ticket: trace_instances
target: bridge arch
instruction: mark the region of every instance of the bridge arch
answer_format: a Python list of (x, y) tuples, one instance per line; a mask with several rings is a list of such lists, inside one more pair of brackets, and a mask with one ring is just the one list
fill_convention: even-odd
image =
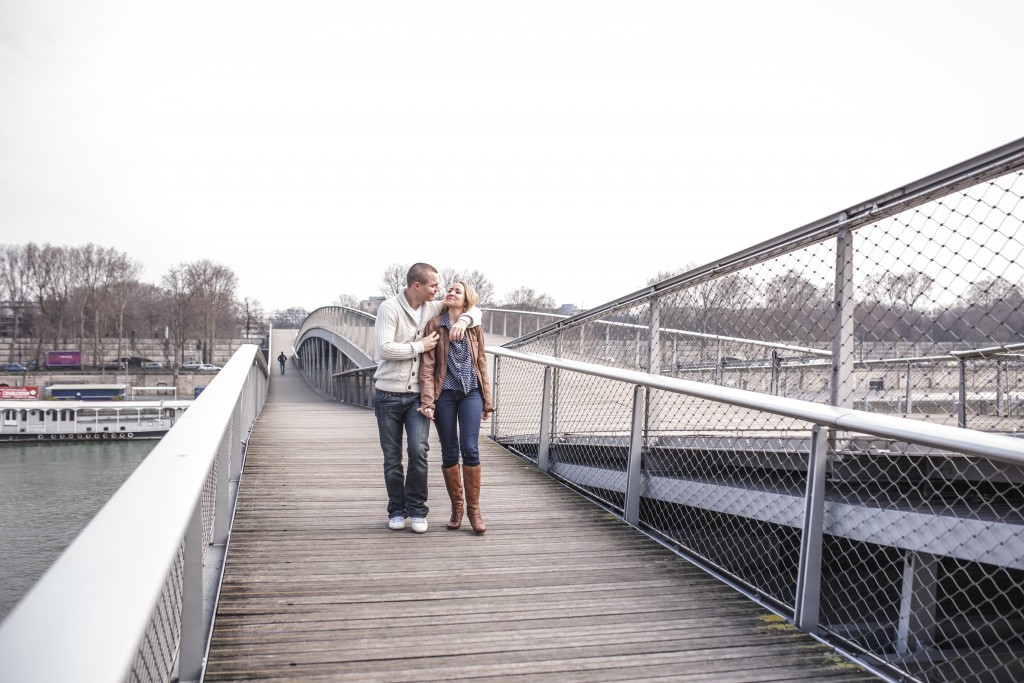
[[(353, 391), (363, 393), (366, 389), (364, 380), (369, 377), (367, 371), (377, 366), (373, 356), (373, 334), (374, 316), (359, 310), (340, 306), (326, 306), (312, 311), (302, 323), (294, 344), (295, 363), (313, 389), (326, 397), (340, 401), (351, 397)], [(353, 383), (353, 372), (361, 380), (357, 383)]]

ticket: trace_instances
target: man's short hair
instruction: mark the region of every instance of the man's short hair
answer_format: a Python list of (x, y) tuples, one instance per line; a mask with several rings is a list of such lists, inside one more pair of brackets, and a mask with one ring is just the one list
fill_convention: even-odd
[(428, 281), (428, 277), (431, 273), (436, 274), (438, 273), (437, 269), (430, 265), (425, 263), (417, 263), (409, 268), (407, 275), (407, 287), (411, 287), (416, 282), (426, 285)]

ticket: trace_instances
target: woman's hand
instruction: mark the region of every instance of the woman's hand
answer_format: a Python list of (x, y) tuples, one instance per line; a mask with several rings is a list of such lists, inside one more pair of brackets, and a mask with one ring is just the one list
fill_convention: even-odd
[(484, 411), (482, 414), (482, 421), (488, 421), (488, 420), (493, 412), (494, 411)]
[(420, 407), (419, 412), (429, 419), (429, 420), (434, 421), (434, 407)]

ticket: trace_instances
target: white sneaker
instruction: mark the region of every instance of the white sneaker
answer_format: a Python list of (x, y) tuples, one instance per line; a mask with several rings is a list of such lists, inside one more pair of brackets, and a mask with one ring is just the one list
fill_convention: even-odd
[(402, 530), (406, 528), (406, 518), (402, 515), (395, 515), (390, 518), (388, 525), (391, 530)]
[(411, 521), (411, 527), (413, 532), (418, 533), (425, 533), (428, 529), (428, 524), (426, 518), (417, 518), (413, 517)]

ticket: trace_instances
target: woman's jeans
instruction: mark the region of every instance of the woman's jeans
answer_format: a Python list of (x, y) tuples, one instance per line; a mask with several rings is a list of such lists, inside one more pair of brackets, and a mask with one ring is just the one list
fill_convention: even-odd
[[(385, 482), (389, 500), (387, 509), (389, 518), (396, 515), (426, 518), (428, 512), (427, 499), (428, 449), (429, 419), (418, 412), (421, 396), (417, 393), (395, 393), (377, 390), (375, 394), (375, 409), (382, 451)], [(402, 451), (403, 431), (407, 437), (408, 473), (403, 472)]]
[(463, 465), (474, 467), (480, 464), (478, 445), (483, 407), (482, 394), (478, 388), (467, 394), (454, 390), (443, 390), (435, 402), (435, 424), (442, 450), (442, 467), (447, 468), (459, 464), (460, 451)]

